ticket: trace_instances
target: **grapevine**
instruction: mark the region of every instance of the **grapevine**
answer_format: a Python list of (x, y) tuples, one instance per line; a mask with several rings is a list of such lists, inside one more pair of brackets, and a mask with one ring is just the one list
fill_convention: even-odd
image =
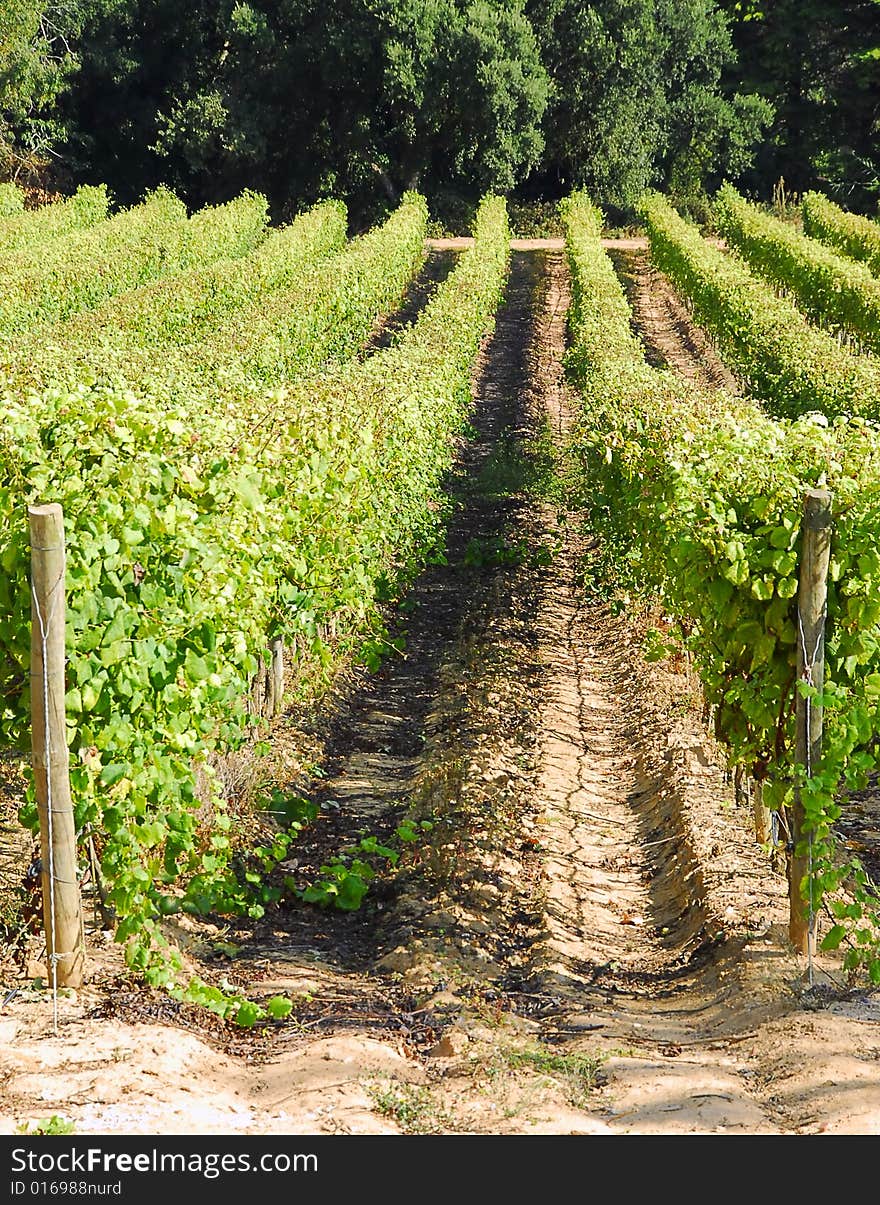
[[(621, 288), (598, 239), (600, 217), (583, 197), (574, 196), (565, 209), (575, 297), (570, 371), (582, 394), (584, 412), (571, 450), (589, 488), (584, 499), (629, 589), (656, 601), (675, 622), (701, 679), (732, 765), (741, 765), (764, 784), (764, 802), (777, 811), (790, 805), (795, 784), (801, 787), (813, 849), (813, 874), (803, 886), (816, 909), (825, 903), (836, 917), (824, 940), (826, 948), (848, 941), (847, 967), (865, 966), (873, 981), (880, 982), (880, 903), (857, 859), (845, 857), (835, 844), (833, 828), (847, 791), (863, 786), (874, 764), (874, 747), (880, 731), (880, 558), (876, 549), (880, 518), (880, 430), (862, 419), (830, 421), (815, 413), (792, 420), (773, 420), (751, 401), (701, 391), (671, 374), (648, 367), (630, 328)], [(794, 685), (798, 635), (793, 611), (797, 585), (798, 537), (804, 490), (821, 484), (834, 492), (835, 525), (829, 593), (824, 701), (826, 729), (822, 760), (808, 781), (794, 758)]]
[[(24, 748), (27, 731), (28, 564), (20, 516), (23, 501), (40, 495), (62, 502), (68, 523), (69, 652), (67, 714), (78, 828), (101, 834), (102, 866), (130, 964), (154, 983), (182, 992), (181, 966), (163, 936), (162, 918), (207, 896), (214, 906), (228, 881), (232, 820), (212, 769), (212, 758), (247, 739), (251, 723), (246, 706), (248, 684), (275, 635), (320, 665), (331, 616), (339, 639), (356, 639), (376, 618), (378, 589), (412, 574), (436, 538), (436, 501), (469, 400), (470, 369), (479, 341), (492, 320), (507, 260), (508, 234), (503, 201), (487, 198), (477, 219), (476, 242), (412, 328), (389, 350), (303, 378), (250, 381), (247, 405), (226, 407), (216, 379), (213, 393), (157, 397), (99, 383), (43, 392), (38, 401), (9, 394), (0, 454), (7, 482), (0, 522), (0, 605), (11, 618), (0, 633), (5, 737)], [(375, 263), (377, 283), (387, 289), (388, 264), (400, 261), (399, 233)], [(228, 1010), (232, 1005), (210, 995), (201, 1002)], [(197, 819), (208, 803), (211, 824)]]

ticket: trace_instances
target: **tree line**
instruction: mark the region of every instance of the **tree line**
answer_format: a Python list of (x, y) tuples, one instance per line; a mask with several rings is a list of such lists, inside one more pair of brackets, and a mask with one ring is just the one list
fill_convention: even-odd
[(765, 198), (781, 176), (794, 191), (819, 187), (856, 209), (874, 211), (880, 187), (880, 0), (414, 0), (0, 0), (0, 176), (61, 186), (105, 181), (122, 204), (165, 182), (195, 205), (225, 200), (246, 186), (265, 192), (277, 214), (331, 194), (345, 198), (357, 220), (367, 221), (409, 188), (419, 188), (441, 212), (490, 189), (552, 199), (582, 186), (601, 204), (626, 213), (650, 184), (691, 202), (726, 178)]

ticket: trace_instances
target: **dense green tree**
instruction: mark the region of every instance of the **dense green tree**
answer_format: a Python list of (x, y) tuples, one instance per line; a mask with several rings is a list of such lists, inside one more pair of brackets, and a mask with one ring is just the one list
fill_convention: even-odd
[(415, 184), (437, 200), (526, 184), (531, 194), (556, 195), (581, 184), (603, 203), (627, 208), (648, 183), (689, 197), (727, 177), (766, 196), (780, 175), (796, 191), (818, 185), (854, 207), (873, 208), (880, 190), (880, 0), (518, 0), (188, 0), (0, 0), (0, 173), (50, 155), (77, 180), (108, 181), (120, 201), (131, 201), (164, 180), (195, 204), (227, 197), (246, 185), (268, 192), (278, 212), (332, 192), (345, 197), (362, 221)]
[(145, 190), (164, 182), (186, 189), (191, 174), (185, 163), (170, 162), (158, 144), (162, 114), (205, 86), (205, 79), (211, 79), (223, 52), (230, 4), (213, 0), (82, 0), (82, 32), (76, 43), (80, 64), (74, 87), (63, 100), (59, 109), (67, 134), (61, 152), (79, 180), (109, 183), (119, 201), (129, 203), (144, 195)]
[(720, 0), (732, 20), (734, 39), (739, 50), (741, 78), (748, 88), (768, 98), (777, 115), (750, 179), (755, 190), (766, 196), (780, 176), (796, 192), (816, 187), (837, 195), (846, 205), (874, 209), (880, 192), (880, 0)]
[[(68, 149), (92, 174), (125, 178), (135, 193), (163, 178), (201, 201), (228, 194), (245, 183), (267, 191), (278, 207), (335, 191), (367, 210), (379, 195), (391, 200), (413, 184), (428, 190), (461, 189), (474, 196), (489, 188), (507, 190), (535, 164), (542, 148), (541, 123), (549, 87), (532, 29), (518, 0), (341, 0), (331, 6), (296, 0), (200, 0), (187, 6), (168, 0), (109, 0), (93, 11), (81, 75), (69, 111), (74, 132)], [(100, 122), (101, 112), (118, 112), (120, 120)]]
[(560, 191), (583, 185), (600, 201), (627, 208), (650, 182), (688, 193), (718, 174), (738, 175), (747, 164), (771, 114), (767, 103), (757, 96), (722, 96), (720, 85), (723, 69), (735, 59), (726, 20), (711, 0), (602, 0), (586, 4), (578, 0), (532, 0), (529, 9), (555, 89), (547, 124), (547, 152), (540, 183)]
[(63, 132), (53, 108), (76, 63), (69, 41), (79, 31), (79, 16), (76, 2), (64, 7), (41, 0), (0, 0), (0, 173), (5, 176), (25, 173), (38, 168), (55, 146)]

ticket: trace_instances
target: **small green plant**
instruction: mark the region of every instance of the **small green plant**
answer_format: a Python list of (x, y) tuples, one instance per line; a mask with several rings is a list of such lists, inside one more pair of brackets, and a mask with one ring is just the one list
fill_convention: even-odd
[(481, 494), (493, 497), (505, 497), (518, 493), (526, 488), (533, 472), (532, 461), (521, 441), (517, 440), (501, 441), (485, 462), (478, 475), (478, 482)]
[(642, 646), (642, 655), (648, 663), (663, 661), (674, 651), (674, 645), (667, 643), (662, 632), (655, 628), (649, 628), (645, 635)]
[[(319, 810), (316, 804), (298, 795), (292, 795), (276, 789), (272, 791), (271, 795), (264, 807), (265, 812), (272, 816), (282, 829), (298, 832), (316, 819)], [(318, 766), (309, 769), (309, 773), (314, 777), (322, 777), (326, 772)]]
[(433, 821), (404, 819), (395, 829), (394, 837), (384, 844), (374, 835), (363, 836), (356, 845), (342, 849), (340, 853), (320, 868), (321, 878), (302, 890), (294, 888), (296, 894), (306, 902), (352, 912), (360, 907), (371, 883), (377, 876), (376, 859), (392, 867), (399, 863), (400, 853), (397, 842), (406, 845), (414, 844), (422, 834), (432, 831)]
[(396, 829), (396, 835), (399, 840), (405, 844), (411, 844), (418, 840), (420, 833), (429, 833), (434, 827), (434, 822), (427, 820), (416, 822), (407, 818), (399, 824)]
[(379, 671), (386, 657), (395, 652), (402, 656), (406, 646), (406, 639), (402, 634), (390, 640), (385, 634), (377, 634), (364, 641), (361, 645), (358, 654), (357, 660), (372, 672)]
[(399, 852), (389, 846), (381, 844), (375, 836), (365, 836), (355, 846), (344, 849), (334, 858), (320, 868), (321, 878), (296, 894), (306, 902), (333, 907), (346, 911), (353, 911), (359, 908), (377, 872), (372, 864), (364, 859), (363, 854), (386, 860), (392, 867), (399, 861)]
[(251, 1028), (260, 1021), (285, 1019), (292, 1010), (292, 1003), (287, 997), (281, 996), (272, 997), (264, 1006), (241, 995), (225, 980), (216, 986), (199, 979), (193, 979), (184, 987), (170, 985), (167, 989), (172, 998), (200, 1006), (215, 1014), (244, 1028)]
[(429, 1090), (420, 1086), (393, 1082), (385, 1086), (374, 1085), (368, 1088), (368, 1093), (381, 1115), (392, 1118), (405, 1133), (414, 1134), (438, 1133), (443, 1131), (448, 1120), (433, 1100)]
[(587, 1102), (588, 1095), (598, 1084), (602, 1058), (577, 1052), (563, 1053), (539, 1048), (503, 1050), (502, 1056), (512, 1069), (527, 1069), (546, 1074), (562, 1081), (569, 1102), (577, 1107), (583, 1107)]
[(522, 563), (527, 553), (527, 546), (523, 540), (512, 544), (502, 537), (491, 537), (489, 538), (474, 538), (469, 541), (463, 556), (463, 564), (470, 567), (501, 566), (514, 565)]
[(798, 195), (788, 188), (781, 175), (773, 187), (771, 205), (773, 213), (782, 220), (790, 221), (800, 216), (798, 211), (800, 202)]
[(50, 1117), (32, 1122), (24, 1122), (16, 1127), (16, 1132), (25, 1135), (67, 1135), (75, 1132), (75, 1122), (54, 1114)]

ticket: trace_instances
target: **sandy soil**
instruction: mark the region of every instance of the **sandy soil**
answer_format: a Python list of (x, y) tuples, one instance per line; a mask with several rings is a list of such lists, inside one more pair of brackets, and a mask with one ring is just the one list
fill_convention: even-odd
[[(242, 987), (259, 999), (284, 990), (296, 1004), (289, 1020), (255, 1032), (238, 1031), (139, 987), (122, 970), (119, 950), (95, 927), (89, 932), (90, 978), (81, 992), (59, 998), (57, 1033), (38, 964), (7, 961), (0, 1017), (0, 1132), (56, 1114), (72, 1121), (79, 1133), (714, 1133), (880, 1133), (880, 997), (845, 981), (827, 958), (813, 968), (814, 985), (785, 940), (786, 886), (753, 839), (747, 801), (738, 799), (704, 724), (698, 686), (682, 658), (647, 664), (642, 655), (645, 631), (659, 615), (622, 615), (592, 579), (593, 538), (548, 484), (548, 445), (566, 432), (576, 405), (562, 379), (568, 285), (562, 251), (543, 242), (514, 252), (509, 295), (475, 374), (474, 436), (463, 444), (451, 487), (457, 499), (445, 559), (424, 572), (395, 622), (407, 645), (375, 674), (348, 674), (318, 715), (281, 717), (275, 742), (307, 745), (313, 770), (292, 769), (289, 785), (321, 804), (321, 818), (298, 846), (290, 870), (306, 881), (321, 857), (365, 831), (384, 835), (406, 814), (434, 827), (357, 913), (341, 915), (291, 904), (258, 921), (187, 922), (176, 931), (202, 975)], [(646, 264), (642, 246), (620, 247), (614, 253), (635, 298), (635, 323), (657, 358), (706, 383), (729, 383), (708, 347)]]

